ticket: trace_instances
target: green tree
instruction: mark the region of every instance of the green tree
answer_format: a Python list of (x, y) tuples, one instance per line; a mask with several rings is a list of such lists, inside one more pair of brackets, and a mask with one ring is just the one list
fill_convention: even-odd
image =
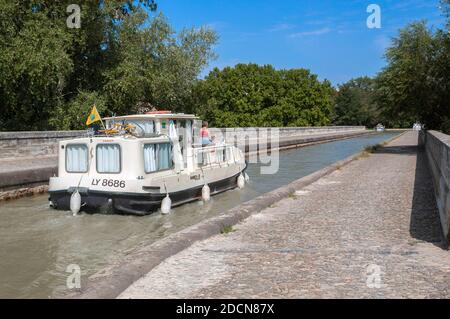
[(66, 21), (68, 14), (65, 8), (74, 1), (66, 0), (24, 0), (20, 1), (0, 0), (0, 130), (28, 130), (83, 128), (78, 111), (83, 112), (92, 105), (79, 105), (84, 101), (89, 104), (94, 96), (106, 111), (121, 114), (134, 112), (138, 102), (147, 102), (156, 106), (176, 110), (185, 107), (198, 75), (214, 55), (211, 48), (217, 41), (217, 35), (208, 28), (188, 29), (175, 34), (167, 20), (160, 14), (153, 18), (151, 11), (157, 10), (155, 0), (126, 1), (122, 0), (96, 1), (88, 0), (76, 2), (81, 6), (81, 28), (67, 28)]
[(331, 98), (332, 88), (328, 81), (321, 82), (317, 80), (317, 76), (304, 69), (276, 70), (270, 65), (261, 66), (254, 64), (239, 64), (234, 67), (227, 67), (222, 70), (216, 68), (203, 80), (198, 83), (193, 92), (197, 96), (194, 100), (197, 113), (209, 121), (212, 125), (222, 127), (253, 126), (302, 126), (325, 125), (330, 123), (332, 108)]
[(176, 111), (183, 109), (200, 72), (215, 55), (212, 51), (212, 46), (217, 42), (217, 35), (210, 29), (203, 27), (199, 29), (183, 29), (180, 33), (176, 34), (162, 14), (154, 18), (146, 28), (144, 24), (148, 21), (147, 14), (142, 10), (137, 10), (134, 14), (125, 18), (122, 25), (118, 29), (117, 35), (120, 46), (114, 49), (116, 62), (116, 66), (107, 70), (105, 74), (106, 83), (103, 89), (107, 99), (108, 107), (116, 113), (125, 113), (135, 111), (135, 105), (139, 102), (149, 102), (159, 108), (166, 108)]
[(105, 114), (106, 110), (106, 103), (105, 98), (96, 91), (89, 92), (87, 91), (81, 91), (65, 104), (58, 105), (53, 111), (49, 119), (49, 125), (52, 127), (56, 127), (60, 130), (77, 130), (85, 127), (85, 123), (95, 103), (97, 109), (100, 114)]
[(72, 36), (66, 31), (65, 20), (49, 18), (49, 9), (43, 6), (39, 7), (35, 1), (26, 1), (19, 3), (15, 1), (0, 0), (0, 65), (0, 99), (1, 103), (0, 122), (2, 129), (42, 129), (46, 127), (46, 120), (51, 112), (52, 108), (62, 103), (64, 87), (68, 77), (73, 71), (74, 65), (69, 53)]
[(374, 99), (374, 94), (375, 86), (374, 80), (368, 77), (360, 77), (351, 80), (339, 86), (339, 89), (335, 101), (335, 118), (334, 123), (338, 125), (363, 125), (371, 128), (381, 121), (379, 111)]
[(425, 21), (411, 23), (400, 31), (398, 37), (394, 38), (391, 47), (387, 49), (386, 56), (388, 64), (376, 78), (376, 99), (385, 117), (393, 125), (410, 127), (416, 120), (426, 124), (428, 128), (436, 129), (450, 132), (450, 106), (448, 102), (450, 97), (450, 40), (448, 30), (438, 30), (434, 32), (427, 28)]

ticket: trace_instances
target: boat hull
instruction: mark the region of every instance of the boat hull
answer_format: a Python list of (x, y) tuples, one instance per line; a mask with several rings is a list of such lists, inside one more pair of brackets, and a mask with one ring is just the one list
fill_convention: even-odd
[[(80, 191), (82, 205), (81, 210), (88, 213), (110, 213), (140, 215), (147, 215), (156, 211), (160, 208), (162, 200), (167, 195), (163, 193), (122, 193), (87, 190)], [(176, 192), (169, 193), (172, 203), (172, 207), (200, 199), (203, 185), (200, 185), (195, 187)], [(71, 192), (64, 190), (60, 191), (49, 191), (49, 199), (53, 208), (60, 210), (70, 210), (70, 204)], [(241, 173), (239, 173), (224, 179), (209, 183), (211, 196), (237, 187), (237, 179)]]

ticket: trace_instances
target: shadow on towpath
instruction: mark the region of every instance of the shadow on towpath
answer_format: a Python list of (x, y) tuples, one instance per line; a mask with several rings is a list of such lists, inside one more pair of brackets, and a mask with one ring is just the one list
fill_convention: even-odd
[(398, 154), (402, 154), (412, 156), (417, 156), (415, 172), (415, 176), (410, 224), (410, 234), (415, 239), (431, 243), (442, 249), (446, 249), (444, 242), (444, 238), (441, 227), (439, 218), (439, 214), (435, 199), (433, 183), (425, 151), (422, 146), (401, 145), (396, 146), (386, 146), (376, 150), (375, 153)]

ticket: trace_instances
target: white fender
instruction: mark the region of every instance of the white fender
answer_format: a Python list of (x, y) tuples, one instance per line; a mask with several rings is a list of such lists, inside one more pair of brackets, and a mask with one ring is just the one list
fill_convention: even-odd
[(244, 187), (245, 183), (245, 179), (243, 175), (241, 174), (243, 173), (241, 173), (238, 178), (237, 181), (237, 185), (241, 190)]
[(244, 174), (245, 182), (249, 183), (247, 182), (249, 182), (249, 177), (247, 173), (245, 171)]
[(167, 194), (165, 198), (162, 200), (161, 207), (161, 213), (164, 214), (169, 214), (171, 209), (171, 200), (168, 194)]
[(206, 184), (205, 184), (202, 189), (202, 200), (205, 201), (209, 201), (210, 199), (210, 189), (208, 185)]
[(70, 209), (73, 214), (74, 215), (75, 215), (80, 211), (81, 203), (81, 197), (77, 189), (76, 191), (72, 193), (70, 200)]

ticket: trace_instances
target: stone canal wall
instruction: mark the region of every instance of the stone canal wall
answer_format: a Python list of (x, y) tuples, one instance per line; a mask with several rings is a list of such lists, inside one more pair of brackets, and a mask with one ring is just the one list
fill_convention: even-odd
[(28, 132), (0, 132), (0, 159), (7, 159), (25, 157), (49, 156), (57, 154), (58, 141), (72, 138), (80, 136), (86, 132), (84, 131), (47, 131), (37, 132), (32, 131)]
[[(0, 132), (0, 160), (5, 159), (15, 159), (25, 157), (56, 156), (58, 141), (82, 136), (87, 131), (44, 131), (38, 132), (30, 131), (28, 132)], [(330, 126), (326, 127), (299, 127), (277, 128), (280, 138), (287, 139), (292, 139), (299, 136), (303, 137), (319, 135), (319, 136), (343, 133), (352, 133), (365, 131), (365, 126)], [(251, 132), (259, 135), (260, 131), (267, 131), (267, 128), (211, 128), (210, 132), (221, 132), (224, 136), (228, 135), (224, 132), (227, 130), (229, 135), (230, 133), (238, 136), (243, 132)], [(231, 142), (230, 138), (227, 142)]]
[(448, 245), (450, 241), (450, 161), (450, 136), (436, 131), (422, 131), (419, 137), (421, 145), (424, 147), (427, 156), (430, 169), (433, 179), (436, 200), (439, 211), (441, 224), (443, 232)]
[[(45, 131), (43, 132), (0, 132), (0, 200), (22, 196), (31, 187), (47, 184), (49, 178), (57, 173), (57, 161), (58, 141), (74, 138), (84, 135), (86, 131)], [(370, 133), (364, 126), (329, 126), (327, 127), (304, 127), (274, 128), (210, 128), (211, 135), (218, 135), (222, 134), (227, 142), (244, 148), (246, 153), (257, 152), (263, 149), (280, 148), (280, 149), (331, 141), (344, 138), (348, 138)], [(267, 137), (276, 139), (276, 143), (271, 142), (267, 143)]]
[(363, 126), (328, 126), (324, 127), (292, 127), (274, 128), (258, 127), (236, 128), (211, 128), (209, 133), (213, 136), (219, 136), (218, 140), (224, 139), (228, 143), (233, 144), (241, 148), (246, 154), (260, 151), (267, 149), (277, 148), (281, 149), (292, 148), (315, 143), (326, 142), (338, 139), (357, 136), (362, 134), (366, 134), (370, 132)]

